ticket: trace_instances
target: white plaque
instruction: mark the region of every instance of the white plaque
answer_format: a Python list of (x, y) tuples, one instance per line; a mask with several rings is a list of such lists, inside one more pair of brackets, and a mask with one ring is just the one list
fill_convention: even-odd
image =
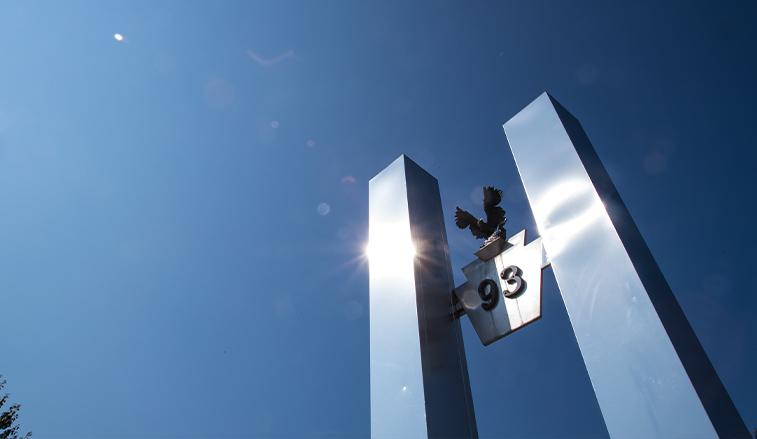
[(468, 281), (454, 290), (458, 298), (483, 344), (487, 345), (541, 318), (542, 286), (542, 246), (540, 237), (526, 246), (526, 231), (524, 230), (507, 240), (503, 251), (488, 260), (479, 258), (462, 269)]

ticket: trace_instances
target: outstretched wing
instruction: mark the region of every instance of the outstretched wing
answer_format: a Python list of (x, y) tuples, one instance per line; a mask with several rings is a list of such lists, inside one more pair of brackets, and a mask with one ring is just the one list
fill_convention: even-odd
[(502, 191), (491, 186), (483, 188), (484, 198), (484, 210), (486, 211), (491, 208), (497, 205), (502, 201), (503, 197), (503, 193)]
[(457, 206), (455, 216), (455, 222), (457, 226), (461, 229), (470, 228), (472, 234), (477, 238), (482, 239), (487, 237), (485, 233), (478, 228), (478, 219), (468, 212), (461, 209)]
[(506, 221), (504, 208), (497, 206), (502, 200), (503, 196), (502, 191), (493, 187), (483, 187), (484, 197), (484, 210), (486, 214), (486, 224), (494, 228)]
[(476, 225), (478, 220), (478, 219), (468, 212), (457, 207), (455, 215), (455, 223), (460, 229), (464, 229), (472, 225)]

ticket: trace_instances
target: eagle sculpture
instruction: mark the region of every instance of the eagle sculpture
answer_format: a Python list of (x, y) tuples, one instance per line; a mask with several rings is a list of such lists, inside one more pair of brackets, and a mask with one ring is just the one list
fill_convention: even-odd
[(486, 222), (482, 219), (478, 219), (468, 212), (457, 207), (455, 215), (455, 223), (461, 229), (470, 228), (471, 232), (476, 238), (488, 240), (496, 235), (504, 238), (505, 232), (504, 225), (506, 221), (504, 209), (497, 205), (502, 201), (503, 195), (502, 191), (493, 187), (483, 187), (484, 200), (483, 203), (486, 216)]

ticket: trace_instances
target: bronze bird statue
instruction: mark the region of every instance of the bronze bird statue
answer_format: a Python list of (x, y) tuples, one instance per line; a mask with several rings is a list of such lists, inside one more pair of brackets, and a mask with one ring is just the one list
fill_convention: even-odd
[(503, 195), (502, 191), (493, 187), (483, 187), (484, 200), (483, 203), (486, 216), (486, 222), (482, 219), (478, 219), (468, 212), (457, 207), (455, 215), (455, 223), (461, 229), (470, 228), (471, 232), (476, 238), (483, 239), (489, 239), (496, 235), (505, 238), (505, 232), (504, 225), (506, 221), (504, 209), (497, 205), (502, 201)]

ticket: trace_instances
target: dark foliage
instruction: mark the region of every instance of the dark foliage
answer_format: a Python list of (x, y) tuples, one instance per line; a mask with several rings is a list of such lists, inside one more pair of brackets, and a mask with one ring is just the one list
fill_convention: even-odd
[[(20, 408), (20, 404), (12, 404), (7, 411), (0, 413), (0, 439), (27, 439), (32, 436), (32, 432), (28, 432), (26, 435), (19, 438), (18, 433), (19, 425), (13, 425), (17, 419)], [(6, 393), (0, 400), (0, 410), (7, 401), (9, 395)], [(0, 383), (0, 389), (1, 391), (7, 381), (3, 380)]]

